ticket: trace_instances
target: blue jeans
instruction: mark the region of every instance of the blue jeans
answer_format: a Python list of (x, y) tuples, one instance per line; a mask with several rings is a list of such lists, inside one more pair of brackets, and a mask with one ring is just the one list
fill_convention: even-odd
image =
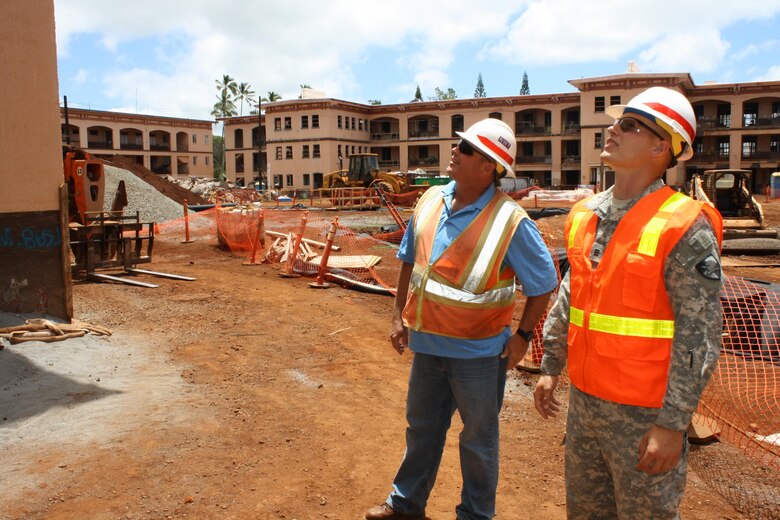
[(423, 514), (436, 478), (452, 416), (457, 408), (464, 424), (459, 439), (461, 469), (463, 484), (460, 504), (456, 507), (457, 519), (462, 520), (491, 519), (495, 514), (495, 500), (499, 466), (499, 427), (498, 416), (502, 405), (506, 378), (506, 360), (497, 356), (477, 359), (455, 359), (416, 353), (414, 357), (410, 376), (407, 401), (406, 453), (393, 483), (393, 489), (386, 502), (400, 513), (419, 515)]

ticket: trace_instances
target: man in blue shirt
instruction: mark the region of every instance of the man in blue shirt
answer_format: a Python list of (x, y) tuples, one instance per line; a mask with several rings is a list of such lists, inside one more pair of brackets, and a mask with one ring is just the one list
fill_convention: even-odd
[[(517, 146), (512, 128), (499, 120), (487, 119), (471, 125), (454, 148), (447, 171), (453, 181), (444, 187), (431, 188), (422, 198), (406, 231), (397, 256), (403, 263), (398, 282), (390, 336), (393, 347), (401, 355), (407, 347), (414, 352), (407, 399), (406, 452), (386, 502), (366, 512), (367, 520), (424, 518), (424, 510), (435, 481), (452, 415), (458, 410), (464, 425), (460, 438), (460, 456), (463, 487), (456, 513), (458, 520), (490, 519), (495, 515), (495, 497), (498, 478), (498, 417), (502, 404), (507, 369), (515, 367), (525, 354), (536, 325), (546, 309), (549, 297), (558, 282), (553, 260), (535, 225), (515, 202), (495, 189), (503, 173), (514, 177), (512, 168)], [(511, 321), (517, 278), (527, 299), (516, 334), (512, 332)]]

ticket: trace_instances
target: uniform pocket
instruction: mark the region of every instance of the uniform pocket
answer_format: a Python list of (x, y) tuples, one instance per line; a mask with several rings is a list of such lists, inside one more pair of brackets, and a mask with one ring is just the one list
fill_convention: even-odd
[(661, 274), (656, 259), (634, 252), (627, 254), (623, 284), (622, 297), (623, 304), (628, 307), (650, 312), (655, 308), (657, 303), (656, 298), (659, 285), (658, 279)]

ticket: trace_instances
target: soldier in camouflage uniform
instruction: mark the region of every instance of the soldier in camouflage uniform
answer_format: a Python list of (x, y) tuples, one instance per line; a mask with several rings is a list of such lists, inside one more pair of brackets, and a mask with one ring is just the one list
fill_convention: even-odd
[[(686, 480), (687, 456), (686, 432), (703, 390), (718, 361), (722, 328), (720, 249), (722, 223), (714, 209), (700, 212), (658, 265), (673, 318), (673, 329), (665, 346), (665, 388), (658, 388), (659, 402), (651, 406), (634, 405), (631, 398), (623, 399), (621, 388), (630, 395), (632, 383), (611, 386), (612, 390), (590, 392), (573, 372), (572, 357), (582, 344), (570, 334), (573, 322), (581, 323), (571, 299), (579, 288), (574, 285), (579, 276), (575, 267), (566, 274), (559, 289), (558, 297), (544, 325), (545, 352), (541, 365), (541, 375), (534, 394), (537, 411), (545, 418), (555, 415), (561, 407), (553, 392), (568, 357), (572, 382), (567, 419), (565, 461), (568, 518), (676, 519)], [(612, 106), (606, 111), (618, 120), (609, 128), (602, 159), (615, 170), (615, 186), (584, 202), (584, 209), (596, 215), (597, 223), (591, 249), (582, 251), (594, 270), (619, 245), (609, 243), (623, 221), (627, 224), (639, 214), (633, 210), (639, 202), (665, 188), (661, 177), (669, 165), (690, 157), (696, 122), (689, 102), (678, 92), (654, 87), (634, 98), (627, 106)], [(589, 341), (577, 364), (579, 369), (594, 361), (600, 348), (596, 341)], [(628, 277), (614, 291), (641, 291)], [(605, 334), (626, 334), (617, 341), (633, 341), (632, 332), (624, 330)], [(616, 359), (606, 363), (631, 364), (637, 360)], [(614, 376), (606, 371), (597, 374), (602, 381)], [(586, 312), (585, 327), (590, 327), (594, 318)], [(691, 200), (678, 196), (684, 204)], [(674, 125), (676, 117), (683, 125)]]

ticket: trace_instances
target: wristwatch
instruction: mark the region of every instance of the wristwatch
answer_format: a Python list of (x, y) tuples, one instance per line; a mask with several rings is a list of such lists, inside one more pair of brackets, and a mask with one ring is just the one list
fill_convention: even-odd
[(532, 339), (534, 335), (533, 331), (526, 331), (521, 328), (516, 329), (516, 334), (523, 338), (526, 342), (530, 342)]

